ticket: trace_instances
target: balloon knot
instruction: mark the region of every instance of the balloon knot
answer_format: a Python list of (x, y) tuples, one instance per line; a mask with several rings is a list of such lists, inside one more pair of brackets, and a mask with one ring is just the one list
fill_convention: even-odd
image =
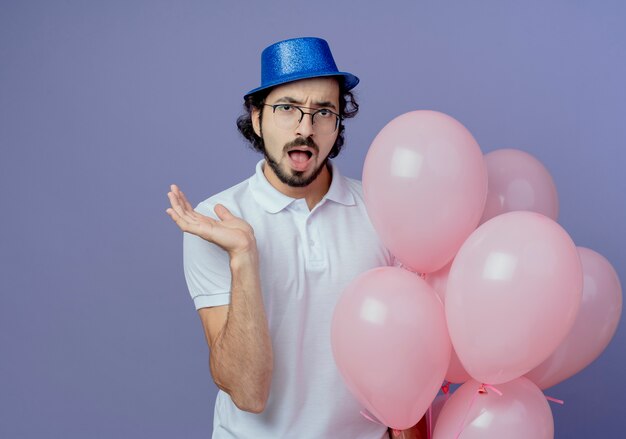
[(489, 384), (482, 383), (479, 388), (478, 391), (479, 394), (488, 394), (487, 389), (489, 389), (493, 391), (500, 396), (504, 395), (503, 394), (502, 392), (493, 386)]
[(441, 389), (444, 394), (448, 394), (450, 390), (450, 384), (451, 383), (447, 382), (445, 384), (441, 386)]
[(420, 273), (410, 267), (407, 266), (401, 263), (399, 265), (400, 268), (410, 272), (419, 276), (423, 279), (425, 278), (426, 274), (424, 273)]
[(392, 429), (394, 437), (396, 437), (400, 436), (402, 432), (401, 431), (401, 430), (396, 429)]

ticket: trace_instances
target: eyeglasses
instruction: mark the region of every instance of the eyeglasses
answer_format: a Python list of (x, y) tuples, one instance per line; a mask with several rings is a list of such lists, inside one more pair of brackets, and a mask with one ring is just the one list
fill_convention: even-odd
[[(341, 119), (340, 115), (328, 109), (324, 108), (318, 109), (298, 106), (291, 104), (262, 104), (272, 108), (274, 121), (277, 127), (287, 130), (291, 130), (295, 128), (299, 125), (306, 114), (311, 116), (313, 128), (320, 134), (329, 134), (334, 132), (337, 128)], [(316, 110), (312, 112), (306, 112), (302, 109)]]

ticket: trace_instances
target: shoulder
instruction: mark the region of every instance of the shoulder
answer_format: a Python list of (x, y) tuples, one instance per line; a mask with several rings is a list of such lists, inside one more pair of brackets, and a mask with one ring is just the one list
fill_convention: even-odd
[(359, 204), (364, 204), (364, 199), (362, 183), (360, 180), (355, 179), (348, 177), (342, 175), (341, 177), (344, 181), (345, 186), (351, 194), (355, 197), (355, 201)]
[(202, 201), (198, 204), (194, 210), (204, 215), (216, 218), (214, 211), (214, 209), (217, 204), (221, 204), (228, 208), (233, 214), (238, 215), (241, 211), (242, 206), (249, 202), (249, 198), (251, 195), (249, 189), (249, 179), (247, 179)]

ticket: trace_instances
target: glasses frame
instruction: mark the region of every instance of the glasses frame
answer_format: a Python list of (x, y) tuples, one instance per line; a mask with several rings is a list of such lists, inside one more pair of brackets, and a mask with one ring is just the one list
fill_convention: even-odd
[[(331, 113), (336, 116), (336, 121), (334, 129), (327, 134), (331, 134), (337, 131), (339, 125), (341, 120), (343, 120), (343, 117), (337, 113), (327, 108), (319, 108), (319, 109), (301, 106), (296, 105), (288, 103), (268, 104), (265, 103), (262, 105), (271, 107), (273, 111), (273, 114), (275, 114), (276, 108), (282, 106), (288, 106), (293, 107), (297, 109), (301, 112), (301, 116), (298, 120), (298, 123), (292, 128), (296, 128), (301, 123), (303, 119), (305, 114), (310, 115), (311, 117), (311, 122), (312, 126), (315, 126), (314, 117), (316, 114), (322, 111), (326, 111)], [(303, 108), (309, 110), (317, 110), (312, 112), (307, 112), (303, 111)]]

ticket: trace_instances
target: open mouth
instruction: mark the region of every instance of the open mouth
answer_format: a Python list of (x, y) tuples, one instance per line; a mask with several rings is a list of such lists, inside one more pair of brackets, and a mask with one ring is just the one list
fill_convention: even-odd
[(298, 162), (305, 162), (309, 160), (312, 156), (313, 155), (311, 151), (307, 150), (302, 151), (300, 150), (292, 150), (288, 152), (288, 154), (293, 161)]
[(313, 152), (309, 150), (299, 150), (295, 149), (288, 152), (289, 160), (292, 168), (298, 171), (302, 171), (306, 170), (311, 161), (311, 159), (313, 156)]

